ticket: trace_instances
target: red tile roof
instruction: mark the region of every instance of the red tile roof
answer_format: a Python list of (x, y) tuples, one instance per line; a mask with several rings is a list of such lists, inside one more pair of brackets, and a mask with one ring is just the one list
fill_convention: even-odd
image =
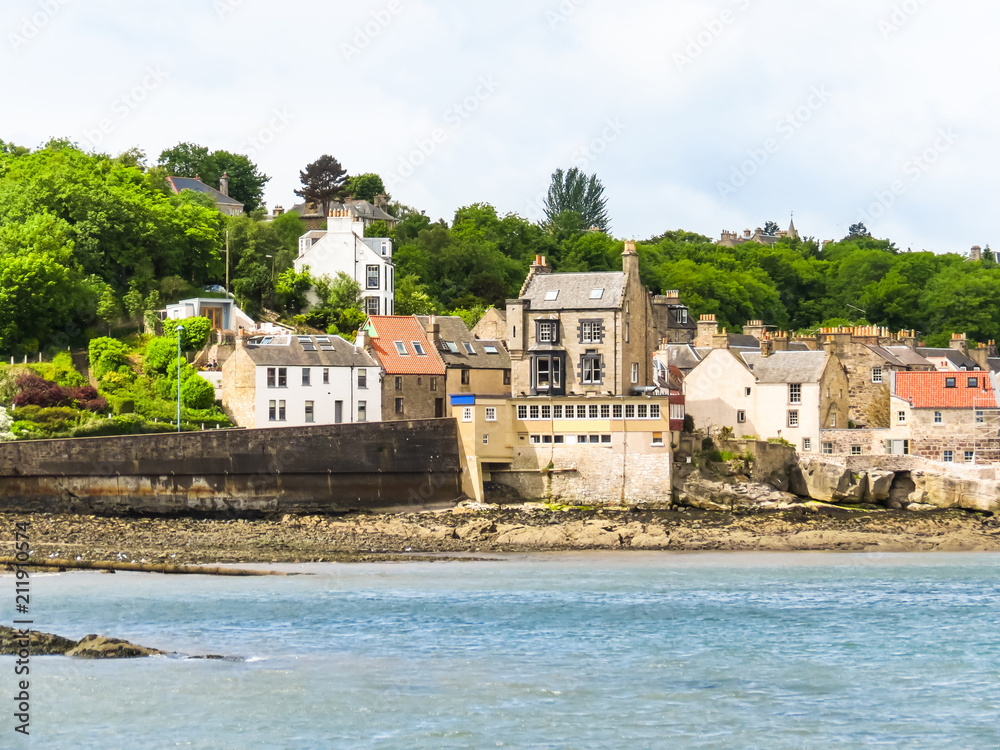
[[(414, 374), (425, 375), (445, 375), (445, 367), (436, 350), (429, 342), (423, 329), (414, 316), (369, 316), (366, 326), (369, 331), (372, 347), (385, 372), (392, 375)], [(405, 356), (399, 353), (395, 345), (396, 341), (401, 341), (407, 352)], [(412, 343), (417, 342), (423, 347), (424, 355), (418, 355)]]
[[(989, 378), (989, 373), (984, 371), (908, 371), (895, 373), (896, 395), (910, 401), (914, 408), (997, 408), (996, 396)], [(946, 387), (949, 379), (953, 380), (955, 387)], [(975, 379), (975, 387), (969, 387), (969, 382)]]

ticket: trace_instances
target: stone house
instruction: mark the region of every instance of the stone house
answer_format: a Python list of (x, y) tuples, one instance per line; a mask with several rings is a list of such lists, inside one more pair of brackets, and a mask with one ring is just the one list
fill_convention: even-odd
[(381, 401), (382, 417), (386, 422), (446, 417), (446, 367), (436, 348), (428, 338), (424, 329), (415, 316), (370, 316), (358, 332), (359, 344), (378, 361), (382, 368)]
[(965, 371), (903, 372), (896, 374), (894, 380), (894, 439), (908, 441), (908, 454), (948, 463), (995, 463), (1000, 461), (1000, 407), (997, 402), (994, 376), (983, 370)]
[(746, 228), (740, 236), (734, 231), (722, 231), (720, 240), (717, 244), (723, 247), (731, 247), (748, 242), (754, 242), (765, 245), (773, 245), (782, 238), (787, 237), (798, 238), (799, 235), (794, 225), (795, 221), (791, 220), (788, 230), (779, 231), (772, 235), (765, 234), (762, 228), (758, 227), (752, 232)]
[(498, 340), (477, 339), (459, 316), (416, 316), (432, 346), (444, 364), (446, 372), (446, 394), (468, 394), (511, 395), (511, 364), (509, 354)]
[[(373, 203), (362, 199), (348, 198), (343, 201), (335, 201), (330, 203), (328, 211), (347, 211), (366, 228), (371, 224), (377, 221), (383, 221), (390, 230), (399, 222), (397, 218), (388, 213), (388, 196), (383, 194), (375, 196)], [(326, 224), (326, 218), (322, 213), (322, 205), (312, 202), (304, 202), (293, 205), (292, 210), (298, 212), (307, 229), (322, 229)], [(273, 215), (277, 216), (284, 212), (283, 208), (276, 207)]]
[(504, 310), (494, 307), (490, 307), (484, 314), (472, 329), (473, 335), (479, 339), (498, 341), (503, 342), (506, 348), (507, 325), (506, 314)]
[(848, 381), (846, 371), (835, 354), (823, 351), (804, 351), (772, 350), (772, 341), (764, 339), (759, 352), (733, 350), (723, 345), (710, 351), (683, 379), (687, 413), (694, 419), (696, 427), (709, 430), (729, 427), (737, 438), (752, 434), (762, 439), (782, 438), (793, 444), (801, 452), (819, 452), (821, 429), (846, 427), (848, 416)]
[[(293, 266), (298, 273), (308, 266), (313, 278), (327, 277), (334, 278), (338, 272), (343, 272), (356, 281), (361, 288), (362, 308), (367, 315), (392, 315), (394, 310), (395, 270), (392, 259), (393, 247), (389, 238), (365, 238), (364, 223), (347, 210), (331, 209), (326, 231), (310, 230), (299, 239), (299, 252)], [(310, 291), (310, 303), (316, 303), (315, 295)]]
[(220, 179), (220, 188), (216, 189), (201, 181), (199, 177), (191, 178), (168, 176), (167, 181), (174, 193), (178, 194), (183, 190), (190, 190), (205, 194), (212, 198), (220, 212), (229, 216), (241, 216), (244, 212), (244, 204), (229, 196), (229, 176), (225, 172)]
[(989, 347), (981, 347), (970, 349), (968, 340), (965, 334), (953, 334), (948, 348), (917, 347), (916, 352), (931, 362), (939, 371), (988, 370)]
[(278, 427), (380, 421), (382, 412), (379, 385), (380, 366), (371, 356), (338, 336), (299, 336), (287, 335), (259, 335), (251, 338), (237, 337), (234, 351), (222, 365), (222, 406), (239, 426), (247, 428)]
[(525, 395), (609, 394), (622, 395), (638, 392), (652, 384), (652, 354), (667, 331), (657, 329), (651, 296), (639, 281), (638, 257), (634, 242), (625, 242), (622, 272), (553, 273), (543, 257), (537, 256), (517, 299), (507, 300), (506, 310), (508, 347), (512, 368), (512, 393)]

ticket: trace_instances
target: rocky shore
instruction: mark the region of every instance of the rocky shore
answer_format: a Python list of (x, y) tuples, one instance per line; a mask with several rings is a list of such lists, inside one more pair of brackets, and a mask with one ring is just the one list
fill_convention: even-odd
[[(165, 654), (161, 651), (141, 646), (123, 640), (92, 634), (76, 641), (55, 635), (32, 630), (27, 633), (30, 644), (30, 655), (63, 655), (73, 657), (91, 659), (118, 658), (133, 658)], [(18, 655), (26, 646), (24, 634), (16, 629), (0, 625), (0, 655)]]
[[(343, 562), (399, 560), (432, 554), (522, 552), (571, 550), (892, 551), (1000, 551), (1000, 516), (960, 510), (847, 509), (814, 502), (746, 512), (684, 508), (665, 510), (563, 507), (531, 503), (514, 506), (478, 506), (467, 502), (447, 510), (393, 515), (355, 514), (344, 516), (288, 516), (272, 520), (233, 520), (124, 518), (39, 514), (30, 515), (0, 514), (0, 523), (12, 530), (16, 522), (27, 521), (33, 557), (188, 564), (196, 563)], [(13, 533), (0, 544), (0, 552), (13, 550)]]

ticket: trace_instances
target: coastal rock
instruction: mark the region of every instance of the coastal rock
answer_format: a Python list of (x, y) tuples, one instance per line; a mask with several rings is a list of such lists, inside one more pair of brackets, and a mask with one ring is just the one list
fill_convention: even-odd
[(917, 503), (910, 503), (905, 509), (909, 511), (920, 512), (925, 512), (929, 511), (938, 510), (938, 506), (933, 505), (929, 504)]
[(934, 474), (927, 472), (911, 472), (911, 478), (915, 488), (908, 497), (909, 503), (927, 504), (940, 508), (960, 508), (970, 510), (1000, 512), (1000, 481), (984, 479), (968, 479), (940, 474)]
[(867, 472), (868, 487), (868, 495), (871, 501), (882, 503), (889, 499), (892, 487), (895, 477), (895, 472), (875, 470), (871, 470)]
[[(62, 655), (77, 645), (75, 641), (51, 634), (34, 631), (29, 631), (31, 655)], [(5, 626), (0, 626), (0, 654), (5, 655), (17, 654), (23, 646), (23, 637), (20, 637), (17, 629)]]
[(778, 490), (768, 484), (749, 482), (733, 484), (712, 480), (697, 473), (690, 473), (684, 478), (675, 496), (677, 505), (712, 511), (743, 511), (792, 507), (800, 502), (796, 495)]
[(96, 659), (101, 658), (131, 658), (162, 654), (165, 652), (136, 645), (123, 640), (92, 634), (84, 637), (73, 648), (66, 652), (67, 656)]
[(810, 498), (825, 502), (831, 502), (843, 498), (851, 485), (852, 474), (845, 466), (815, 459), (807, 459), (801, 463), (802, 473)]

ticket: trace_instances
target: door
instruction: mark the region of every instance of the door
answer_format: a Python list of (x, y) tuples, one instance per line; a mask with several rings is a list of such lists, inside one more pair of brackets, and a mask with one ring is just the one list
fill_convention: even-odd
[(444, 417), (444, 398), (435, 398), (435, 418), (440, 418)]
[(337, 400), (335, 403), (335, 423), (339, 424), (343, 422), (343, 401)]

